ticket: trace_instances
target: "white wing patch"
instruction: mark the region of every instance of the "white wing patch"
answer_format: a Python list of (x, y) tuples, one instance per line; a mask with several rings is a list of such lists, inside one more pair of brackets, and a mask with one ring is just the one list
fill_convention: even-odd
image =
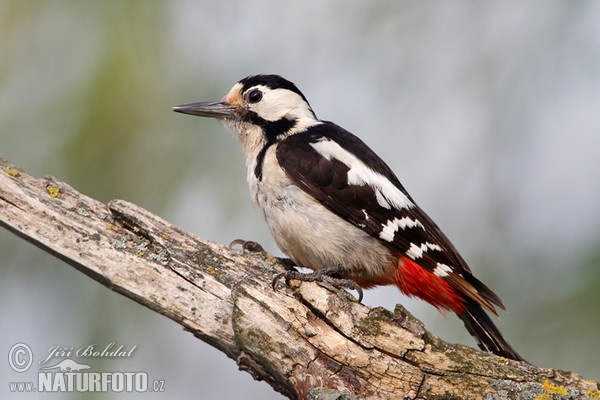
[[(380, 233), (379, 237), (384, 240), (391, 242), (393, 241), (395, 234), (399, 229), (403, 229), (417, 227), (424, 229), (424, 226), (417, 220), (410, 219), (409, 217), (404, 217), (399, 219), (395, 217), (393, 220), (389, 220), (386, 225), (384, 225)], [(435, 246), (434, 244), (430, 246)]]
[[(393, 209), (399, 211), (415, 207), (414, 203), (390, 181), (384, 176), (370, 168), (356, 156), (343, 148), (336, 142), (328, 138), (321, 138), (316, 142), (310, 143), (311, 147), (323, 157), (328, 160), (334, 159), (346, 165), (349, 169), (347, 174), (348, 184), (360, 186), (367, 185), (373, 190), (376, 202), (381, 207), (389, 210)], [(418, 228), (425, 230), (425, 226), (417, 219), (406, 216), (400, 218), (393, 218), (382, 224), (379, 238), (391, 243), (399, 230)], [(428, 242), (418, 244), (410, 243), (410, 247), (405, 251), (406, 256), (413, 260), (421, 259), (425, 253), (435, 251), (440, 252), (444, 251), (440, 245)], [(442, 279), (453, 273), (453, 268), (443, 263), (438, 262), (432, 273)], [(361, 209), (367, 221), (369, 216), (366, 210)]]
[(403, 192), (399, 190), (395, 185), (382, 175), (376, 172), (371, 169), (354, 155), (341, 147), (338, 143), (327, 138), (323, 138), (317, 142), (310, 144), (319, 154), (328, 160), (334, 158), (344, 164), (349, 168), (348, 175), (348, 183), (352, 185), (368, 185), (374, 190), (378, 204), (383, 207), (389, 209), (394, 208), (398, 210), (415, 207), (414, 205)]
[[(423, 256), (423, 254), (429, 250), (442, 251), (442, 248), (438, 245), (427, 242), (418, 246), (412, 242), (409, 248), (406, 252), (407, 256), (414, 260)], [(438, 266), (444, 264), (438, 264)]]
[(385, 198), (380, 191), (376, 190), (375, 194), (376, 196), (377, 203), (382, 207), (387, 209), (391, 209), (391, 205), (389, 203)]
[(433, 271), (434, 275), (435, 275), (442, 278), (446, 277), (453, 271), (452, 268), (445, 264), (439, 263), (438, 262), (436, 267)]

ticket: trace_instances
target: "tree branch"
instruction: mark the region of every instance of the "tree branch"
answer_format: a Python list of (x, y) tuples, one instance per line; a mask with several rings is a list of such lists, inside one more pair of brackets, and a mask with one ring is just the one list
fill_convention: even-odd
[(400, 305), (392, 313), (382, 308), (372, 309), (357, 303), (346, 292), (312, 283), (302, 283), (301, 287), (289, 288), (280, 283), (275, 291), (271, 287), (272, 278), (283, 268), (274, 257), (263, 253), (250, 254), (232, 250), (225, 246), (200, 239), (135, 205), (121, 200), (113, 200), (106, 205), (79, 193), (65, 183), (51, 177), (36, 180), (0, 157), (0, 224), (17, 235), (59, 258), (109, 288), (173, 320), (202, 340), (222, 351), (256, 379), (265, 380), (276, 390), (290, 398), (378, 398), (434, 399), (537, 398), (542, 399), (600, 397), (598, 382), (585, 380), (575, 373), (542, 368), (486, 354), (464, 346), (445, 343), (431, 334)]

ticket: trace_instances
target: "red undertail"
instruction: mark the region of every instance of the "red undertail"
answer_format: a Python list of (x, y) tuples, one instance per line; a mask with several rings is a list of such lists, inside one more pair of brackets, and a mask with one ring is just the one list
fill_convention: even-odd
[(465, 325), (470, 334), (475, 338), (480, 348), (491, 352), (497, 355), (517, 360), (524, 360), (509, 344), (492, 321), (480, 303), (463, 295), (455, 289), (445, 280), (428, 271), (406, 257), (400, 257), (395, 273), (395, 283), (403, 293), (420, 298), (440, 309), (447, 309), (455, 312)]
[(424, 300), (439, 309), (445, 309), (450, 310), (460, 315), (465, 312), (465, 300), (448, 282), (423, 268), (409, 258), (404, 257), (400, 257), (395, 273), (395, 283), (402, 292), (409, 296), (414, 296)]

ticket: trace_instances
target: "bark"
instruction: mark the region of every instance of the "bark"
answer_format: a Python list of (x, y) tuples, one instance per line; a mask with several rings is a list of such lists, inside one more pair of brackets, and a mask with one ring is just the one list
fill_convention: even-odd
[(274, 291), (271, 286), (272, 278), (284, 268), (275, 258), (265, 253), (246, 253), (198, 238), (133, 204), (118, 199), (105, 204), (79, 193), (68, 185), (52, 177), (35, 179), (0, 157), (0, 224), (12, 232), (64, 261), (105, 286), (175, 321), (203, 341), (219, 349), (255, 378), (267, 381), (275, 390), (292, 399), (416, 398), (431, 399), (517, 399), (600, 398), (600, 388), (597, 382), (585, 380), (576, 373), (537, 367), (484, 353), (465, 346), (448, 344), (426, 331), (422, 324), (399, 305), (393, 312), (380, 308), (370, 308), (358, 303), (346, 291), (307, 282), (290, 288), (279, 282)]

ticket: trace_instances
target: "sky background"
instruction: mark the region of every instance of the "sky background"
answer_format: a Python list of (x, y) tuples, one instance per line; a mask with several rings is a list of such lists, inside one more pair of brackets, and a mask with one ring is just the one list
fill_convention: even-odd
[[(600, 379), (600, 64), (600, 1), (517, 1), (279, 2), (274, 0), (215, 2), (191, 1), (105, 1), (101, 2), (9, 0), (0, 3), (0, 153), (35, 177), (54, 175), (87, 195), (106, 202), (117, 197), (136, 203), (205, 239), (225, 243), (237, 238), (254, 239), (274, 254), (281, 255), (247, 193), (244, 159), (237, 143), (218, 122), (172, 113), (173, 104), (221, 98), (237, 80), (254, 73), (277, 73), (297, 83), (320, 118), (333, 121), (361, 137), (390, 165), (413, 197), (445, 231), (479, 277), (505, 300), (509, 313), (502, 313), (498, 325), (512, 345), (529, 361), (539, 366), (573, 370), (591, 379)], [(37, 360), (53, 346), (77, 347), (114, 342), (136, 349), (134, 358), (93, 361), (95, 370), (147, 372), (152, 379), (164, 379), (166, 394), (73, 394), (60, 397), (72, 399), (189, 398), (281, 399), (270, 387), (237, 370), (236, 364), (174, 323), (109, 290), (46, 253), (2, 229), (0, 241), (0, 356), (20, 341), (30, 345)], [(379, 288), (365, 292), (365, 304), (390, 308), (401, 302), (443, 340), (475, 345), (456, 316), (443, 316), (427, 304), (403, 297), (395, 288)], [(0, 360), (0, 398), (43, 399), (46, 394), (9, 395), (7, 382), (37, 379), (36, 369), (20, 375), (11, 370), (4, 355)]]

